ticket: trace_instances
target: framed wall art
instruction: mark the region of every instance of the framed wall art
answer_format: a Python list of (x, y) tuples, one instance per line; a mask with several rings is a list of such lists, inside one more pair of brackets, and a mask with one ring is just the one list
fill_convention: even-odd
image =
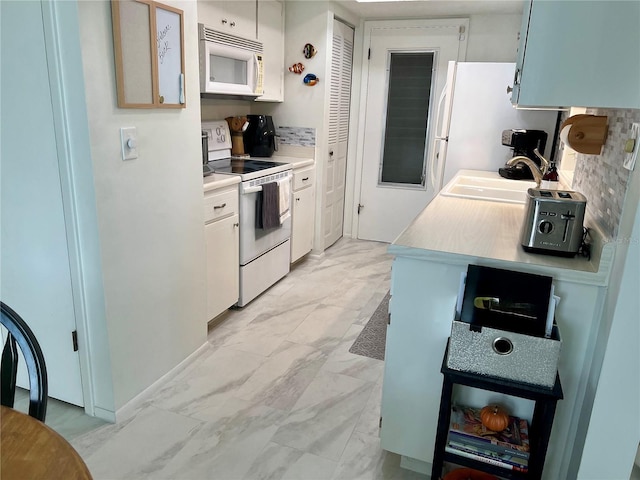
[(111, 0), (118, 108), (185, 108), (184, 25), (183, 11), (151, 0)]

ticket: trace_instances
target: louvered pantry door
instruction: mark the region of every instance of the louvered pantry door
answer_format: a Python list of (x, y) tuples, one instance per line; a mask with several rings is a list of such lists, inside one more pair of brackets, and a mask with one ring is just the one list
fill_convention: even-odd
[(331, 63), (329, 127), (328, 134), (328, 158), (324, 165), (324, 186), (322, 202), (323, 214), (322, 223), (324, 244), (323, 249), (328, 248), (342, 236), (343, 230), (345, 186), (349, 117), (353, 55), (353, 29), (340, 21), (334, 20)]

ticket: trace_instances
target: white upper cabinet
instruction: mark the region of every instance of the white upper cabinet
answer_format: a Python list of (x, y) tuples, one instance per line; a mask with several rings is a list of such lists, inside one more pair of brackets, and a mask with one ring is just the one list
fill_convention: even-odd
[(511, 102), (521, 107), (564, 107), (569, 106), (627, 108), (640, 108), (640, 29), (638, 25), (640, 18), (640, 1), (605, 1), (601, 0), (584, 2), (532, 0), (525, 7)]
[(256, 100), (258, 101), (283, 102), (284, 96), (284, 2), (276, 0), (258, 0), (258, 14), (257, 34), (258, 40), (262, 42), (264, 47), (264, 94)]
[(215, 30), (246, 38), (253, 39), (257, 39), (257, 0), (242, 0), (222, 1), (198, 0), (197, 4), (198, 14), (198, 22), (203, 24)]

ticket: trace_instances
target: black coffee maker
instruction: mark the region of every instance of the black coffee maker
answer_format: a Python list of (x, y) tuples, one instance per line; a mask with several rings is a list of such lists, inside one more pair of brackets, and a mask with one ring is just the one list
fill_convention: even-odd
[(271, 116), (263, 115), (247, 115), (248, 126), (243, 135), (245, 153), (253, 157), (271, 157), (277, 149), (276, 140), (276, 133), (272, 118)]
[[(528, 157), (540, 168), (541, 162), (533, 152), (537, 148), (541, 155), (544, 155), (544, 151), (547, 139), (547, 133), (541, 130), (519, 129), (512, 129), (502, 131), (502, 145), (508, 146), (513, 148), (513, 157), (522, 155)], [(499, 169), (498, 173), (503, 177), (508, 179), (525, 180), (533, 179), (533, 176), (529, 168), (522, 164), (518, 164), (514, 166), (506, 166)]]

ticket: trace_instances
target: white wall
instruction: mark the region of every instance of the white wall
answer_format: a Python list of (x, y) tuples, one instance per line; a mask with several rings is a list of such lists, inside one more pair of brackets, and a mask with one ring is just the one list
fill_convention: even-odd
[[(110, 1), (79, 1), (80, 30), (95, 184), (98, 224), (101, 242), (107, 325), (111, 353), (115, 409), (119, 408), (179, 363), (206, 341), (204, 238), (203, 223), (196, 1), (163, 1), (184, 11), (185, 83), (187, 109), (121, 109), (117, 108)], [(137, 127), (139, 159), (125, 162), (121, 160), (119, 128), (130, 126)]]
[(638, 316), (640, 305), (638, 290), (640, 282), (640, 209), (635, 218), (635, 225), (621, 280), (622, 280), (606, 351), (598, 384), (577, 479), (586, 480), (600, 480), (604, 478), (626, 479), (630, 476), (640, 439), (640, 357), (638, 346), (640, 331)]
[(470, 22), (466, 61), (473, 62), (515, 62), (518, 43), (518, 33), (521, 27), (522, 15), (506, 14), (494, 15), (470, 15)]
[(251, 113), (252, 105), (254, 102), (235, 100), (201, 99), (201, 117), (202, 121), (222, 120), (229, 116), (234, 116), (245, 115)]
[[(294, 74), (287, 71), (284, 78), (284, 104), (254, 104), (253, 113), (273, 114), (276, 125), (316, 128), (316, 139), (318, 145), (324, 124), (325, 100), (328, 90), (327, 79), (324, 74), (327, 67), (326, 59), (328, 54), (327, 47), (328, 2), (316, 1), (302, 2), (288, 0), (285, 4), (285, 68), (297, 62), (302, 62), (306, 67), (303, 75)], [(302, 49), (306, 43), (311, 43), (318, 49), (318, 53), (310, 59), (305, 59), (302, 53)], [(302, 79), (308, 73), (314, 73), (320, 78), (320, 82), (314, 87), (309, 87), (303, 84)]]
[(618, 244), (600, 327), (598, 346), (595, 352), (584, 408), (580, 419), (581, 426), (576, 439), (584, 441), (584, 450), (574, 453), (573, 471), (578, 470), (578, 478), (582, 480), (599, 480), (605, 478), (625, 479), (629, 478), (640, 440), (640, 353), (638, 346), (640, 339), (638, 286), (640, 282), (640, 173), (637, 168), (630, 177), (617, 239)]

